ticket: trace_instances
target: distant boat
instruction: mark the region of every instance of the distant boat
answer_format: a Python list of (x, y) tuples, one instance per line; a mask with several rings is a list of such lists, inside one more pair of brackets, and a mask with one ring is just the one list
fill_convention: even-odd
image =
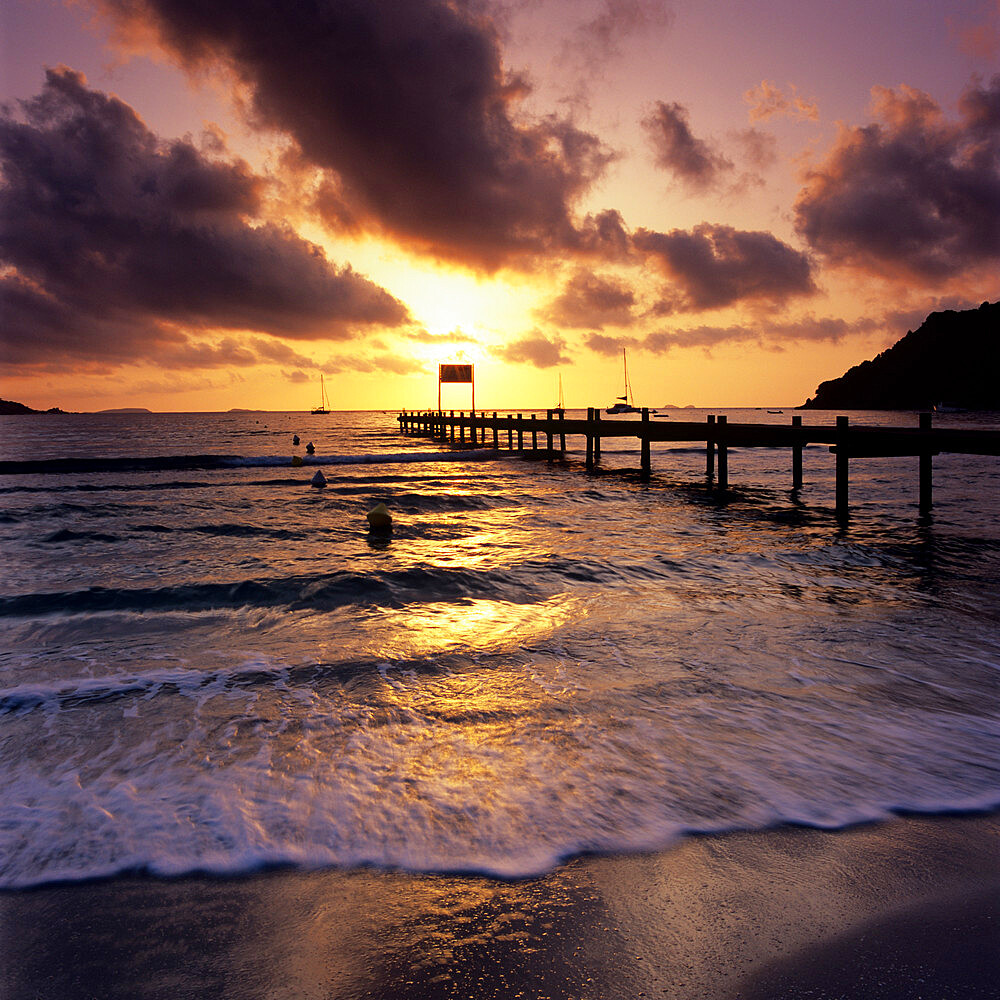
[(939, 402), (934, 404), (933, 408), (934, 412), (943, 413), (963, 413), (968, 412), (966, 408), (957, 405), (953, 403), (945, 402)]
[(625, 348), (622, 349), (623, 361), (625, 394), (621, 397), (617, 397), (617, 401), (611, 406), (606, 408), (606, 413), (611, 414), (636, 413), (641, 412), (641, 408), (635, 406), (632, 399), (632, 394), (630, 384), (628, 378), (626, 353)]
[(780, 409), (769, 409), (768, 408), (767, 413), (772, 414), (782, 414), (784, 411)]
[(312, 409), (312, 414), (327, 414), (330, 412), (329, 407), (329, 401), (325, 389), (324, 377), (321, 373), (321, 404), (316, 408)]

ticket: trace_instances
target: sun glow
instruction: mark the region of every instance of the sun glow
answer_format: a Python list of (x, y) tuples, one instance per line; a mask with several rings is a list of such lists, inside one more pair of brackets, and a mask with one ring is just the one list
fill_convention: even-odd
[(415, 267), (411, 261), (404, 266), (379, 272), (378, 276), (411, 310), (415, 322), (444, 344), (449, 340), (460, 346), (493, 342), (498, 335), (522, 331), (530, 322), (530, 311), (536, 294), (531, 288), (517, 286), (498, 279), (479, 279), (465, 272)]

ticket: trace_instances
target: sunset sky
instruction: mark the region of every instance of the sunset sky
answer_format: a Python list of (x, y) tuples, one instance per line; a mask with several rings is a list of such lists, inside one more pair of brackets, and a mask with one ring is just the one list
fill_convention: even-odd
[[(78, 411), (139, 405), (153, 410), (304, 409), (316, 405), (323, 372), (334, 409), (435, 406), (437, 361), (474, 361), (477, 405), (491, 409), (553, 406), (561, 376), (568, 406), (608, 405), (621, 390), (624, 345), (637, 404), (798, 405), (823, 381), (892, 344), (934, 309), (970, 307), (1000, 298), (1000, 2), (994, 0), (865, 2), (570, 0), (5, 0), (2, 13), (0, 153), (0, 397)], [(468, 408), (468, 387), (446, 386), (445, 407)]]

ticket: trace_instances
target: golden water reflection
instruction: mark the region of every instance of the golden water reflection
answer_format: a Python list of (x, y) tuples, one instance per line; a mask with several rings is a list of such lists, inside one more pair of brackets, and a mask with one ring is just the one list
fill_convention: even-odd
[(558, 595), (538, 603), (518, 604), (493, 600), (470, 599), (457, 602), (439, 602), (384, 611), (377, 621), (379, 635), (368, 648), (374, 656), (391, 659), (407, 659), (451, 652), (501, 652), (517, 649), (550, 636), (582, 613), (580, 598)]

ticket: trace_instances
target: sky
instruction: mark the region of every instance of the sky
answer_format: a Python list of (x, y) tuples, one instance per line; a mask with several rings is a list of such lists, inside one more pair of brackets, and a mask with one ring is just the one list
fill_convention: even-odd
[[(473, 362), (478, 408), (527, 411), (556, 405), (560, 380), (567, 406), (607, 406), (623, 391), (623, 349), (637, 405), (764, 406), (801, 404), (823, 382), (888, 347), (935, 310), (968, 308), (1000, 298), (1000, 0), (863, 2), (574, 0), (4, 0), (0, 31), (0, 396), (39, 408), (210, 411), (234, 408), (303, 410), (319, 404), (321, 373), (335, 410), (435, 407), (438, 362)], [(469, 408), (469, 386), (445, 385), (444, 408)]]

